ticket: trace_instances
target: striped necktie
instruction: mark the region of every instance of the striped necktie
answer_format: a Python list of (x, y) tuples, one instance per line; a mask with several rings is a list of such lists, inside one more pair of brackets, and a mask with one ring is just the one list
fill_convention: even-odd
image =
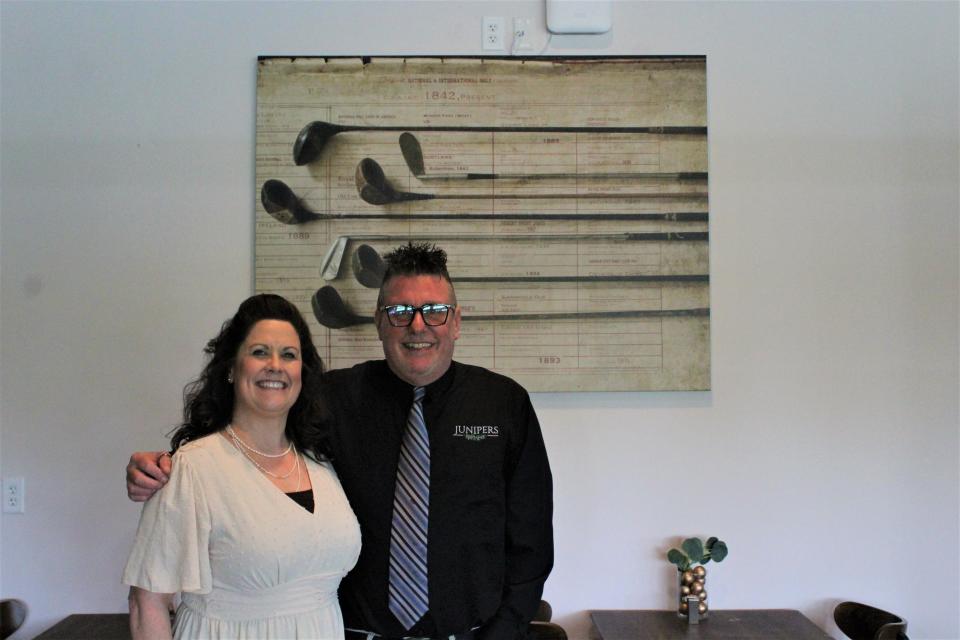
[(427, 540), (429, 505), (430, 462), (429, 439), (423, 415), (422, 401), (425, 393), (425, 387), (416, 387), (414, 391), (414, 401), (409, 413), (402, 441), (398, 465), (392, 524), (389, 567), (389, 608), (406, 629), (410, 629), (428, 610), (427, 555)]

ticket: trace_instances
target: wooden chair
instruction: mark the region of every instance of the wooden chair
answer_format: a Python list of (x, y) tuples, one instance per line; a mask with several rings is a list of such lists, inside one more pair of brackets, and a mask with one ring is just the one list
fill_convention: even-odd
[(852, 640), (909, 640), (906, 634), (907, 622), (898, 616), (871, 606), (855, 602), (842, 602), (834, 608), (834, 620), (842, 632)]
[(0, 640), (8, 638), (10, 636), (21, 627), (27, 616), (27, 607), (25, 603), (18, 599), (4, 599), (0, 601)]
[(559, 625), (551, 622), (552, 614), (552, 608), (547, 601), (541, 600), (537, 611), (528, 627), (528, 636), (533, 640), (567, 640), (567, 635), (564, 629)]

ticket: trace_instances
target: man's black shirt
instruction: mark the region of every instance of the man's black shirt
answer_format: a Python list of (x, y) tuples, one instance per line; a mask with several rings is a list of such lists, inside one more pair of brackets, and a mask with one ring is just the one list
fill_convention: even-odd
[(358, 563), (340, 585), (340, 598), (346, 627), (391, 636), (443, 637), (479, 626), (479, 639), (524, 637), (527, 623), (535, 612), (553, 562), (552, 513), (552, 479), (539, 424), (526, 391), (511, 379), (478, 367), (454, 362), (444, 375), (427, 387), (423, 408), (430, 439), (431, 475), (428, 556), (430, 612), (409, 632), (389, 612), (387, 591), (390, 538), (396, 471), (403, 431), (413, 398), (413, 387), (395, 376), (384, 361), (373, 361), (325, 374), (326, 395), (334, 420), (331, 448), (334, 465), (361, 526), (362, 548)]

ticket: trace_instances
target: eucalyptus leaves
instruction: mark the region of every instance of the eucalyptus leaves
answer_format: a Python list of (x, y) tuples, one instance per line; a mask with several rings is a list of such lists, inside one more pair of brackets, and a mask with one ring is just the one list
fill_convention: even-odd
[(705, 564), (711, 560), (719, 563), (728, 555), (727, 544), (715, 537), (710, 537), (705, 544), (700, 538), (692, 537), (682, 541), (681, 549), (671, 548), (667, 554), (667, 559), (678, 567), (678, 571), (685, 571), (697, 564)]

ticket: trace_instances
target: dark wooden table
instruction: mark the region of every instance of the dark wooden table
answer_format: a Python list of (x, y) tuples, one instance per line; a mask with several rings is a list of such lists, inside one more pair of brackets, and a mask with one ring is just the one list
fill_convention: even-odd
[(708, 618), (695, 625), (690, 625), (674, 611), (646, 610), (595, 610), (590, 612), (595, 635), (602, 640), (666, 640), (689, 639), (712, 640), (831, 640), (829, 636), (796, 610), (778, 609), (758, 609), (754, 610), (710, 610)]
[(34, 638), (34, 640), (130, 640), (129, 621), (129, 614), (72, 614)]

